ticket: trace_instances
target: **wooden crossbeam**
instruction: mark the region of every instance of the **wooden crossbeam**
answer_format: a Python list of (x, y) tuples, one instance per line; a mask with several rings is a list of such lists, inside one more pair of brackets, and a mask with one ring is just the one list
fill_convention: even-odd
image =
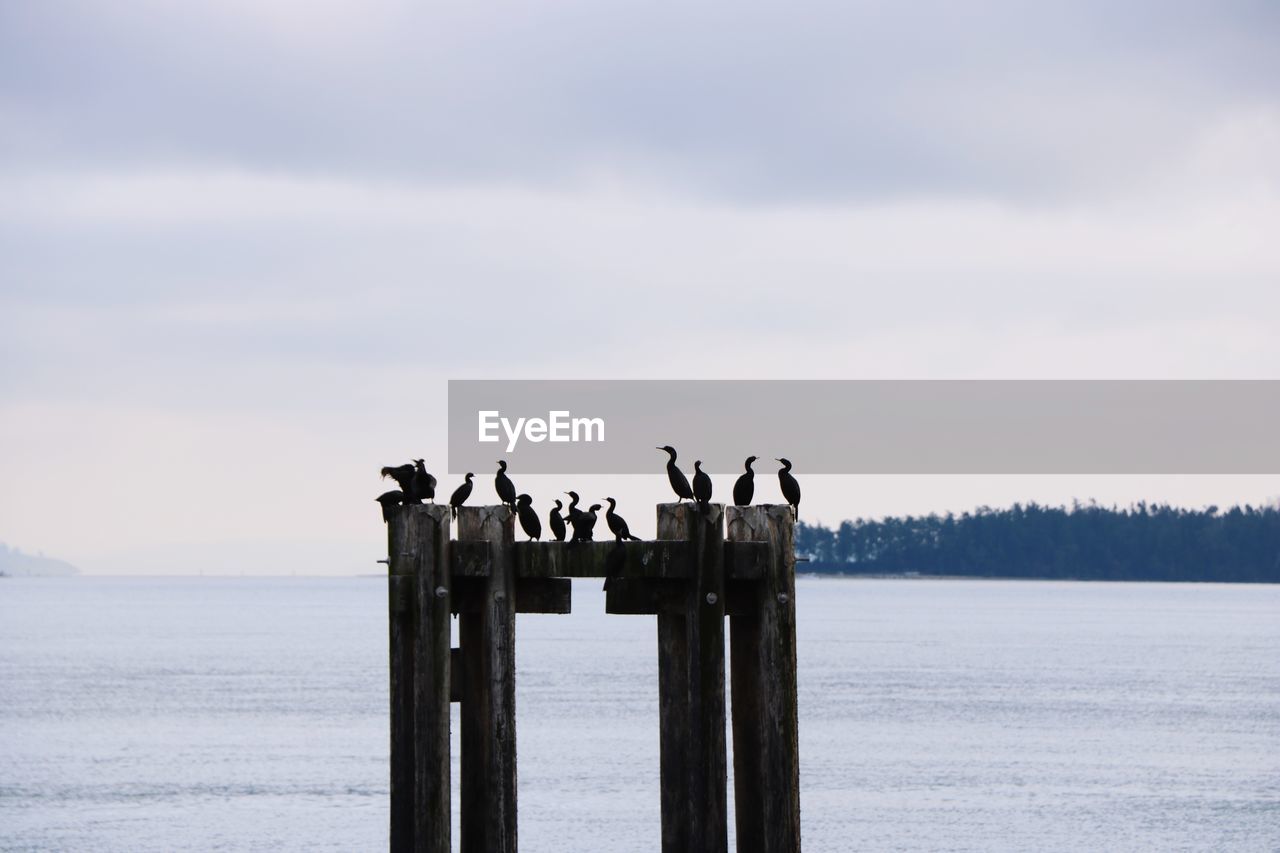
[[(515, 613), (567, 614), (571, 612), (572, 582), (567, 578), (517, 578), (515, 582)], [(479, 612), (484, 603), (484, 578), (460, 577), (454, 579), (450, 605), (451, 612), (455, 614)]]
[[(634, 542), (597, 541), (575, 543), (553, 542), (519, 542), (514, 544), (516, 577), (521, 578), (588, 578), (593, 577), (687, 579), (693, 569), (694, 549), (690, 542), (678, 539)], [(759, 542), (724, 542), (724, 561), (726, 577), (732, 580), (753, 580), (763, 577), (769, 564), (770, 554), (767, 544)], [(451, 543), (451, 570), (455, 578), (479, 578), (488, 576), (491, 550), (489, 542), (473, 540), (459, 540)]]

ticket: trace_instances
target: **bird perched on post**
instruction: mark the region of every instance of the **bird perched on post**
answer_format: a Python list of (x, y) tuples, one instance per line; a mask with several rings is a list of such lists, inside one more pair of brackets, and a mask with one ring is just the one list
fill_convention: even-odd
[(627, 523), (616, 511), (616, 500), (610, 496), (605, 498), (609, 506), (605, 516), (608, 527), (618, 541), (628, 540), (635, 541), (640, 541), (638, 537), (631, 534)]
[(464, 482), (453, 493), (450, 499), (451, 517), (457, 519), (457, 509), (462, 506), (471, 494), (473, 486), (472, 482), (474, 475), (472, 472), (466, 472)]
[(784, 498), (791, 506), (794, 518), (798, 518), (798, 506), (800, 502), (801, 494), (800, 486), (795, 478), (791, 473), (792, 463), (783, 457), (775, 460), (783, 464), (783, 468), (777, 473)]
[(581, 511), (572, 519), (573, 535), (571, 542), (588, 541), (593, 541), (593, 532), (597, 519), (597, 513), (602, 507), (598, 504), (592, 504), (586, 512)]
[(549, 521), (551, 530), (555, 541), (564, 541), (566, 536), (566, 526), (564, 518), (559, 514), (563, 506), (562, 502), (558, 499), (554, 501), (555, 507), (549, 512)]
[(522, 529), (531, 541), (540, 540), (542, 530), (540, 521), (531, 504), (531, 497), (527, 494), (519, 494), (516, 500), (516, 511)]
[(700, 509), (705, 513), (712, 497), (713, 485), (710, 477), (700, 469), (701, 462), (698, 460), (694, 462), (695, 474), (693, 480), (693, 494)]
[(495, 488), (500, 501), (510, 507), (514, 509), (517, 498), (516, 488), (506, 473), (507, 465), (506, 460), (498, 460), (499, 469), (495, 477)]
[(754, 493), (754, 473), (751, 464), (759, 458), (755, 456), (748, 456), (745, 461), (745, 473), (738, 478), (733, 488), (733, 501), (735, 506), (750, 506)]
[(694, 498), (694, 494), (686, 477), (676, 464), (677, 454), (676, 450), (670, 446), (662, 446), (655, 448), (669, 453), (669, 459), (666, 466), (670, 484), (680, 501)]
[(413, 490), (413, 480), (416, 469), (412, 463), (399, 466), (385, 466), (381, 468), (381, 478), (393, 477), (405, 498), (412, 500)]
[(382, 514), (385, 523), (389, 523), (394, 509), (402, 504), (404, 500), (404, 495), (402, 491), (398, 490), (391, 490), (379, 496), (376, 501), (381, 504)]
[(578, 494), (573, 491), (564, 493), (572, 499), (566, 511), (567, 520), (571, 526), (576, 517), (583, 513), (577, 507), (580, 499)]
[(437, 484), (436, 478), (426, 471), (423, 459), (414, 459), (414, 471), (411, 482), (412, 496), (418, 500), (426, 499), (434, 503), (435, 491)]

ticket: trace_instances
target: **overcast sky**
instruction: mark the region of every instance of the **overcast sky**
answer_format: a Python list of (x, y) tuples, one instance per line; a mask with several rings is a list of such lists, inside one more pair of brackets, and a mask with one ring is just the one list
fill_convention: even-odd
[[(419, 454), (444, 476), (444, 381), (464, 377), (1277, 378), (1280, 345), (1280, 6), (1267, 2), (882, 3), (635, 3), (437, 4), (314, 0), (66, 3), (0, 4), (0, 542), (69, 558), (87, 571), (374, 572), (383, 547), (376, 468)], [(805, 481), (808, 517), (833, 522), (847, 516), (954, 509), (1025, 499), (1169, 500), (1194, 505), (1265, 500), (1280, 493), (1276, 478), (815, 478)], [(541, 504), (572, 485), (618, 492), (637, 533), (652, 534), (652, 503), (667, 494), (658, 454), (654, 477), (581, 484), (516, 478)], [(492, 496), (487, 472), (476, 497)]]

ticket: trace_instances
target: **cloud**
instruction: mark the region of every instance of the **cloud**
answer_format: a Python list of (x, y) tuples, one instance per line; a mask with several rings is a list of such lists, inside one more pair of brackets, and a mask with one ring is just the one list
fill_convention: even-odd
[(1280, 16), (1265, 3), (945, 3), (887, 4), (869, 1), (795, 4), (575, 2), (508, 7), (400, 3), (232, 3), (192, 7), (153, 2), (10, 5), (0, 32), (0, 150), (9, 162), (112, 170), (160, 165), (456, 183), (569, 185), (605, 171), (645, 176), (648, 183), (743, 201), (872, 198), (936, 193), (1040, 199), (1105, 194), (1144, 178), (1225, 114), (1274, 103), (1280, 72), (1274, 45)]

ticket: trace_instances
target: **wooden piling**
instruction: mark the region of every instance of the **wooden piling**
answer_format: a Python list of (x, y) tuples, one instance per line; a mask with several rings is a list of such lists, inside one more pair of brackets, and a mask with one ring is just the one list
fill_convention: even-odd
[(459, 507), (458, 512), (458, 539), (486, 541), (489, 546), (487, 574), (477, 580), (481, 586), (479, 606), (459, 613), (460, 645), (466, 671), (462, 679), (461, 786), (461, 850), (465, 853), (517, 853), (515, 658), (516, 579), (514, 567), (514, 513), (505, 506)]
[(420, 853), (450, 853), (450, 788), (449, 693), (450, 689), (449, 522), (448, 506), (410, 505), (394, 513), (388, 525), (389, 654), (391, 713), (391, 775), (390, 850)]
[(668, 504), (657, 506), (657, 533), (660, 540), (683, 540), (694, 544), (694, 559), (691, 576), (683, 582), (683, 594), (657, 612), (658, 629), (662, 846), (663, 853), (727, 853), (727, 824), (724, 630), (725, 586), (723, 504), (711, 504), (703, 510), (691, 503)]
[(729, 541), (762, 541), (770, 543), (772, 553), (768, 569), (760, 580), (731, 582), (732, 606), (730, 610), (732, 711), (735, 777), (735, 822), (738, 853), (800, 853), (800, 823), (794, 551), (794, 519), (789, 505), (761, 505), (726, 508)]

